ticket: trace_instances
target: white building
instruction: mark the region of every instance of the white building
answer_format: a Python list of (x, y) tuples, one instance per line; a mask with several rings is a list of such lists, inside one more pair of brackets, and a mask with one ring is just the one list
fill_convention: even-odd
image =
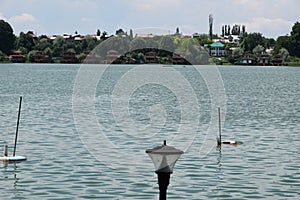
[(209, 45), (204, 45), (209, 48), (210, 56), (214, 56), (219, 57), (225, 56), (229, 53), (228, 52), (225, 48), (225, 46), (222, 42), (219, 41), (215, 42)]

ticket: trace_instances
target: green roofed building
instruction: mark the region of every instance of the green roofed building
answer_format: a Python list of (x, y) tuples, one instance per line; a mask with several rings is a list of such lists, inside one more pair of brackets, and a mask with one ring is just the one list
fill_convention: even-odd
[(226, 56), (228, 53), (226, 49), (225, 50), (225, 46), (222, 42), (219, 41), (215, 42), (209, 45), (204, 45), (209, 48), (210, 56), (214, 56), (219, 57)]

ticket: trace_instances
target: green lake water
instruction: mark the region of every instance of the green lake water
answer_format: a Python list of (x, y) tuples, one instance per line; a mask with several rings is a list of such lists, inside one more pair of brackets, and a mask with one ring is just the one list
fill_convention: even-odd
[[(17, 155), (27, 156), (28, 160), (21, 163), (1, 163), (0, 174), (1, 199), (158, 199), (157, 179), (153, 165), (145, 150), (160, 145), (165, 138), (168, 144), (186, 151), (175, 165), (168, 190), (168, 199), (299, 199), (300, 192), (300, 67), (227, 66), (215, 67), (210, 72), (211, 66), (114, 65), (109, 66), (101, 65), (20, 64), (0, 64), (0, 151), (2, 155), (4, 143), (9, 145), (9, 154), (13, 152), (14, 136), (18, 111), (19, 96), (23, 98), (17, 150)], [(238, 140), (244, 143), (236, 146), (224, 145), (220, 148), (216, 147), (216, 137), (218, 133), (217, 107), (221, 106), (222, 124), (222, 139)]]

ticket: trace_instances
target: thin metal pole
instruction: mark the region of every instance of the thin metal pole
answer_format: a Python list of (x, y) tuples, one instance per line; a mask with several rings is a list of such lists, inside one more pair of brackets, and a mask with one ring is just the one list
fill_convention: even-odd
[(15, 156), (17, 141), (18, 135), (19, 123), (21, 111), (22, 97), (23, 96), (20, 96), (19, 109), (18, 113), (17, 126), (16, 130), (15, 139), (14, 147), (13, 156)]
[(220, 107), (218, 107), (218, 111), (219, 123), (219, 135), (220, 143), (222, 143), (221, 140), (222, 142), (221, 137), (221, 120), (220, 111)]

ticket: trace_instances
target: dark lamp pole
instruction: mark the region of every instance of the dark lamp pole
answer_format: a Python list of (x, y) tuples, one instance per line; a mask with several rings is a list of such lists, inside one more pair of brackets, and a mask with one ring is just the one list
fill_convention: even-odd
[(153, 162), (155, 167), (155, 173), (157, 174), (160, 193), (159, 198), (161, 200), (166, 200), (167, 194), (167, 188), (169, 184), (170, 176), (172, 173), (176, 162), (184, 152), (171, 146), (167, 146), (166, 141), (165, 139), (163, 145), (155, 147), (152, 149), (147, 149), (146, 152), (149, 155)]

